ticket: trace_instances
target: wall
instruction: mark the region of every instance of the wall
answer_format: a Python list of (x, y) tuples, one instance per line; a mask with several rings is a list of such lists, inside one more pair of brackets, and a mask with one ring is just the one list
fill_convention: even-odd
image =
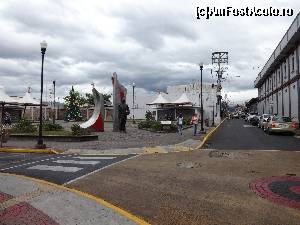
[(282, 62), (278, 63), (277, 67), (271, 75), (265, 79), (264, 83), (259, 87), (259, 95), (262, 100), (258, 105), (258, 110), (259, 114), (266, 113), (270, 113), (277, 114), (283, 116), (290, 116), (297, 120), (299, 119), (299, 97), (298, 99), (300, 88), (300, 81), (297, 80), (292, 83), (290, 83), (292, 79), (299, 79), (295, 76), (299, 76), (300, 54), (300, 44), (295, 49), (290, 52)]
[(297, 82), (295, 82), (291, 84), (291, 117), (296, 118), (298, 117), (298, 103), (299, 105), (298, 96)]

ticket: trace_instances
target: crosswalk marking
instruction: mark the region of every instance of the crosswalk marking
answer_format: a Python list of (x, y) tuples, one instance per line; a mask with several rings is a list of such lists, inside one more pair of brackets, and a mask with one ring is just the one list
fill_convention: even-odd
[(81, 159), (101, 159), (99, 160), (103, 159), (101, 160), (108, 159), (114, 159), (117, 157), (88, 157), (76, 156), (78, 157), (74, 157), (72, 158)]
[(26, 169), (39, 170), (47, 170), (51, 171), (68, 172), (76, 172), (84, 168), (72, 167), (55, 166), (41, 165), (37, 165), (32, 167), (30, 167)]
[(58, 163), (73, 164), (77, 164), (84, 165), (86, 164), (91, 165), (95, 165), (101, 162), (99, 161), (85, 161), (69, 160), (57, 160), (52, 162)]

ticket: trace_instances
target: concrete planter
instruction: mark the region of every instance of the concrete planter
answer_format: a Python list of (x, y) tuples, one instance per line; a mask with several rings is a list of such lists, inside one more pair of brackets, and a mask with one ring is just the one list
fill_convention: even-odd
[[(43, 136), (43, 138), (45, 141), (64, 142), (76, 142), (93, 141), (97, 141), (98, 139), (98, 135), (91, 135), (73, 136), (66, 136), (46, 135), (48, 136)], [(19, 134), (11, 134), (10, 136), (10, 140), (33, 140), (38, 138), (39, 137), (35, 135)]]

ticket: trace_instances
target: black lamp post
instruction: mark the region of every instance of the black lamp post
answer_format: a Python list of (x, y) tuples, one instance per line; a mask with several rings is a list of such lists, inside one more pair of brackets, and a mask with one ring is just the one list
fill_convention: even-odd
[(55, 104), (56, 103), (55, 100), (55, 94), (56, 82), (54, 79), (53, 84), (53, 100), (54, 98), (53, 103), (53, 110), (54, 108), (53, 115), (53, 124), (55, 124), (56, 115), (56, 111)]
[(201, 115), (201, 127), (200, 131), (203, 132), (204, 132), (203, 123), (203, 101), (202, 86), (202, 74), (203, 68), (203, 64), (202, 62), (200, 63), (199, 64), (200, 69), (201, 73), (201, 93), (200, 91), (201, 99), (200, 111)]
[(135, 124), (135, 117), (134, 113), (135, 105), (135, 83), (132, 84), (133, 90), (133, 105), (132, 110), (133, 108), (132, 112), (133, 110), (132, 114), (133, 112), (133, 124)]
[(39, 127), (39, 133), (37, 145), (36, 147), (40, 149), (46, 148), (46, 146), (43, 142), (42, 131), (43, 120), (42, 119), (42, 106), (43, 88), (43, 72), (44, 60), (44, 56), (46, 51), (47, 45), (46, 41), (43, 41), (40, 43), (41, 47), (42, 59), (41, 76), (41, 91), (40, 104)]
[(212, 126), (215, 126), (214, 120), (215, 116), (214, 110), (215, 108), (215, 103), (213, 103), (213, 117)]

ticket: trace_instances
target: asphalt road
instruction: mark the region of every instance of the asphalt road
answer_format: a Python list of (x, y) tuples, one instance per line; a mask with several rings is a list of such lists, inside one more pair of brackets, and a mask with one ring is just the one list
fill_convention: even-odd
[(24, 162), (28, 160), (35, 159), (41, 159), (49, 156), (50, 155), (40, 154), (36, 154), (26, 153), (28, 154), (20, 153), (10, 153), (0, 152), (0, 168), (11, 165), (16, 164), (20, 164), (18, 163)]
[(263, 132), (263, 130), (253, 126), (246, 122), (242, 119), (231, 119), (224, 122), (216, 133), (211, 137), (203, 148), (205, 149), (228, 150), (273, 150), (296, 151), (300, 151), (300, 139), (290, 135), (282, 134), (275, 134), (269, 135)]
[(4, 153), (0, 155), (0, 172), (18, 174), (40, 179), (52, 182), (58, 184), (66, 184), (76, 180), (76, 179), (81, 178), (93, 172), (98, 171), (106, 167), (117, 163), (130, 158), (136, 156), (135, 154), (123, 155), (80, 155), (76, 154), (60, 155), (45, 155)]

